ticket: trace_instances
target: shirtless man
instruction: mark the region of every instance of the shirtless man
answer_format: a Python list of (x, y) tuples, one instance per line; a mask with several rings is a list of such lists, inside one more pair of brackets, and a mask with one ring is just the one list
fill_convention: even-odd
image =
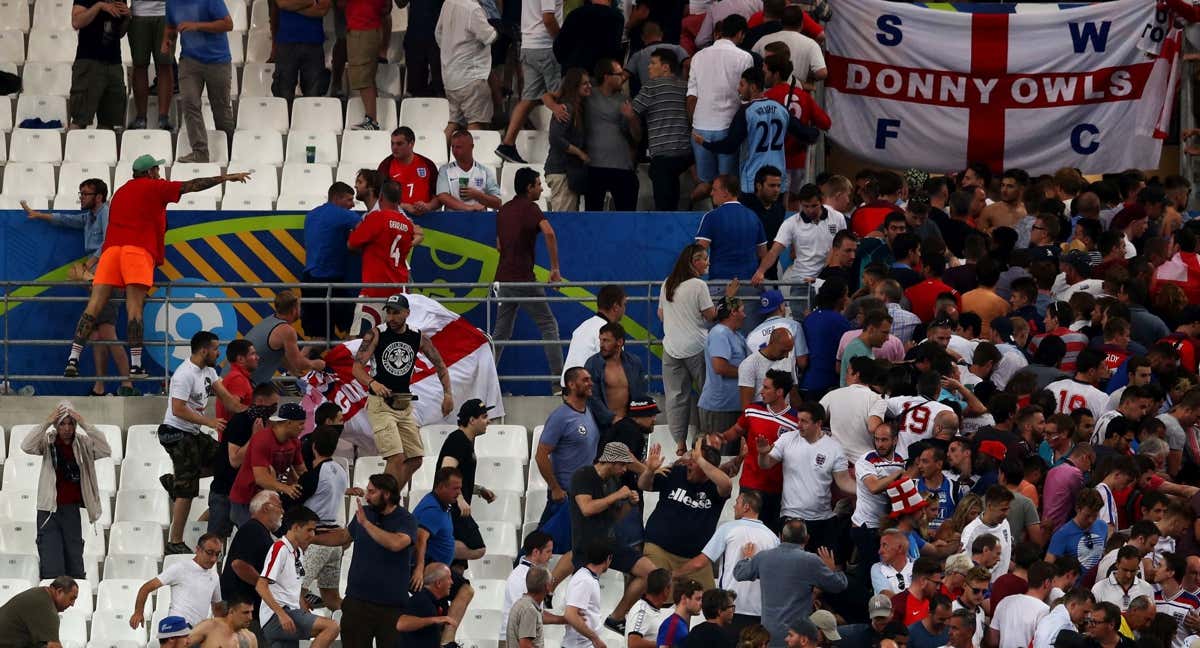
[(1027, 212), (1023, 200), (1023, 194), (1029, 182), (1029, 175), (1022, 169), (1007, 169), (1002, 176), (1000, 188), (1000, 200), (991, 204), (984, 208), (978, 220), (978, 226), (981, 230), (989, 232), (996, 227), (1013, 227), (1024, 218)]
[(627, 415), (630, 401), (646, 398), (647, 388), (642, 364), (637, 357), (624, 351), (625, 331), (619, 322), (609, 322), (600, 328), (599, 337), (600, 351), (587, 360), (584, 367), (591, 376), (594, 385), (598, 386), (589, 400), (589, 406), (601, 428), (606, 428)]
[(227, 616), (211, 618), (199, 623), (187, 638), (186, 645), (204, 648), (257, 648), (257, 640), (254, 634), (248, 630), (254, 613), (254, 604), (245, 598), (235, 594), (227, 603)]

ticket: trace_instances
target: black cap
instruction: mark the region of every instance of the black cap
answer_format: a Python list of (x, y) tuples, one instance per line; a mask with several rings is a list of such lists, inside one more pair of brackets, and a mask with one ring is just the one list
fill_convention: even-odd
[(302, 407), (297, 403), (286, 403), (281, 406), (276, 414), (271, 416), (269, 420), (273, 422), (296, 421), (304, 421), (306, 418), (306, 413)]
[(409, 302), (406, 296), (401, 294), (389, 296), (384, 305), (384, 310), (410, 310)]
[(464, 424), (472, 419), (487, 413), (494, 407), (486, 406), (481, 399), (469, 399), (462, 404), (458, 413), (458, 420), (460, 424)]

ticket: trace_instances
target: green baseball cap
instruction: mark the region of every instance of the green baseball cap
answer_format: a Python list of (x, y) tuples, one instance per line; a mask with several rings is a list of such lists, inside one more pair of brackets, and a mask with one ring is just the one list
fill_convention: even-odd
[(165, 165), (166, 161), (162, 159), (157, 159), (148, 154), (143, 154), (134, 160), (132, 167), (133, 172), (142, 172), (147, 171), (155, 167)]

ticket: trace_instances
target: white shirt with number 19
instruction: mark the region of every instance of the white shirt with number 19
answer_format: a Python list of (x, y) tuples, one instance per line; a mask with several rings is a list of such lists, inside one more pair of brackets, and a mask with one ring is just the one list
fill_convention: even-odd
[(880, 401), (873, 406), (870, 415), (882, 418), (902, 416), (898, 423), (898, 435), (896, 451), (908, 459), (908, 447), (932, 436), (936, 416), (944, 411), (953, 411), (948, 405), (920, 396), (896, 396)]
[(1092, 416), (1098, 418), (1107, 410), (1108, 395), (1094, 386), (1074, 379), (1070, 378), (1055, 381), (1047, 385), (1046, 390), (1050, 391), (1054, 396), (1056, 404), (1056, 413), (1069, 415), (1074, 411), (1081, 408), (1088, 408), (1091, 412)]

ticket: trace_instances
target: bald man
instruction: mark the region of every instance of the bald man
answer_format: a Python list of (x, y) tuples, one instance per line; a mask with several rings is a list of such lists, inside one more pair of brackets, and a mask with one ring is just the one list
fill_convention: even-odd
[(758, 400), (757, 393), (761, 386), (768, 370), (775, 369), (786, 372), (795, 380), (795, 366), (792, 357), (794, 338), (789, 329), (782, 327), (773, 330), (769, 335), (767, 344), (756, 350), (738, 366), (738, 384), (742, 410), (751, 403)]

